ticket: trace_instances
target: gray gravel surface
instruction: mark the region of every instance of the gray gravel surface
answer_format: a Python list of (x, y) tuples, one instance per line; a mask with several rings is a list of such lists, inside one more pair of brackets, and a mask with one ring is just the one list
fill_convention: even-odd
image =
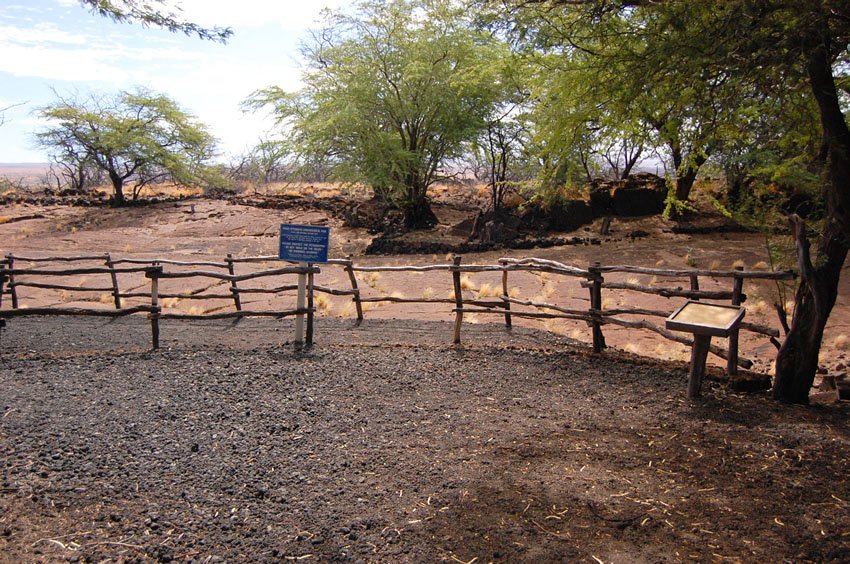
[[(0, 530), (0, 551), (8, 561), (357, 561), (562, 561), (567, 560), (674, 561), (689, 553), (707, 561), (717, 549), (746, 558), (849, 555), (834, 509), (795, 510), (783, 498), (800, 485), (814, 489), (818, 502), (828, 487), (838, 499), (850, 499), (847, 484), (835, 485), (830, 478), (848, 458), (847, 410), (817, 414), (818, 425), (833, 425), (838, 438), (825, 446), (811, 427), (811, 414), (786, 410), (760, 396), (733, 396), (716, 387), (697, 405), (684, 400), (686, 367), (631, 363), (565, 349), (565, 343), (534, 332), (480, 326), (470, 329), (467, 348), (447, 346), (449, 323), (373, 322), (355, 330), (344, 322), (326, 323), (313, 351), (299, 354), (283, 343), (291, 330), (273, 321), (248, 322), (235, 329), (227, 325), (171, 324), (163, 329), (163, 350), (147, 352), (144, 320), (130, 319), (116, 322), (27, 319), (12, 322), (0, 342), (0, 458), (3, 467)], [(768, 523), (754, 526), (749, 518), (761, 511), (802, 531), (814, 521), (836, 538), (829, 546), (813, 545)], [(776, 471), (764, 469), (764, 461), (783, 446), (803, 456), (797, 467), (777, 463)], [(723, 527), (727, 539), (717, 545), (715, 528)], [(725, 513), (732, 498), (742, 515)], [(749, 441), (739, 433), (758, 428)]]

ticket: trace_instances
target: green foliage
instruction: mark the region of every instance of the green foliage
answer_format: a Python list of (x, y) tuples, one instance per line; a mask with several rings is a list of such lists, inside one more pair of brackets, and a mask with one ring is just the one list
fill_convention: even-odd
[(369, 1), (358, 4), (354, 13), (327, 13), (327, 28), (315, 33), (312, 42), (304, 47), (307, 66), (302, 78), (306, 87), (292, 94), (274, 86), (257, 92), (245, 103), (248, 108), (271, 106), (279, 123), (291, 129), (294, 147), (305, 163), (321, 163), (337, 181), (368, 184), (381, 197), (412, 213), (427, 206), (426, 196), (429, 185), (448, 174), (443, 166), (450, 160), (460, 156), (463, 148), (485, 125), (501, 93), (500, 79), (507, 48), (490, 35), (472, 30), (462, 8), (448, 0), (394, 0), (390, 2)]
[(123, 188), (126, 182), (134, 183), (134, 198), (143, 185), (165, 180), (187, 185), (220, 181), (206, 164), (214, 156), (215, 140), (202, 125), (180, 109), (176, 103), (167, 97), (142, 89), (132, 92), (121, 92), (111, 97), (91, 97), (82, 101), (61, 98), (53, 104), (40, 109), (39, 116), (52, 124), (36, 134), (36, 143), (49, 151), (53, 160), (73, 166), (94, 166), (107, 174), (114, 188), (114, 201), (118, 206), (124, 202)]
[(117, 22), (128, 23), (139, 23), (144, 26), (152, 25), (166, 29), (172, 32), (181, 32), (187, 35), (196, 35), (200, 38), (225, 43), (233, 34), (232, 29), (219, 27), (205, 28), (180, 18), (179, 14), (169, 13), (162, 10), (168, 6), (164, 0), (148, 0), (141, 2), (134, 0), (80, 0), (81, 4), (89, 7), (91, 11), (101, 16), (110, 18)]

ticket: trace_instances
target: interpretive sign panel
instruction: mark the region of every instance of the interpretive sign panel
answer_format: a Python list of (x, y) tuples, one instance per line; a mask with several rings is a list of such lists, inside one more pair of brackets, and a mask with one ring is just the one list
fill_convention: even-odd
[(280, 224), (279, 258), (285, 260), (308, 263), (326, 263), (328, 259), (329, 239), (329, 227), (288, 224)]
[(668, 329), (706, 335), (726, 337), (737, 328), (745, 314), (745, 308), (738, 306), (732, 306), (704, 303), (696, 301), (687, 301), (683, 306), (667, 318), (666, 326)]

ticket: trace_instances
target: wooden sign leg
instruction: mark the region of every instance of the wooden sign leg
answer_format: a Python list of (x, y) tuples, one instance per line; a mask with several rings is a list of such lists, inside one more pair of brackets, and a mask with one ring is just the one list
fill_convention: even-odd
[(706, 367), (706, 363), (711, 337), (706, 335), (695, 335), (692, 347), (688, 391), (688, 399), (696, 399), (700, 397), (701, 388), (702, 382)]

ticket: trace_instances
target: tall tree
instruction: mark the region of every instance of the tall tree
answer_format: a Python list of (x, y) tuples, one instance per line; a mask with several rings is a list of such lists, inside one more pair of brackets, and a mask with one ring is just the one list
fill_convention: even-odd
[(298, 151), (310, 160), (326, 163), (337, 180), (369, 184), (376, 194), (403, 209), (408, 227), (428, 226), (435, 221), (427, 196), (430, 185), (449, 174), (445, 163), (461, 153), (464, 143), (472, 139), (485, 124), (499, 93), (499, 63), (507, 53), (506, 47), (487, 34), (472, 30), (463, 10), (451, 0), (371, 0), (358, 4), (352, 15), (344, 12), (328, 13), (327, 28), (314, 34), (312, 42), (305, 46), (306, 69), (303, 75), (304, 89), (290, 94), (275, 86), (255, 93), (246, 104), (250, 107), (272, 106), (279, 122), (291, 128)]
[[(761, 120), (747, 112), (727, 113), (740, 107), (751, 96), (784, 96), (792, 92), (812, 99), (817, 108), (821, 127), (823, 165), (822, 190), (828, 212), (817, 243), (817, 257), (812, 257), (806, 227), (798, 217), (792, 216), (801, 276), (792, 324), (777, 357), (774, 396), (782, 401), (806, 403), (815, 374), (824, 328), (836, 299), (839, 277), (850, 246), (850, 130), (846, 119), (848, 70), (850, 66), (850, 5), (844, 0), (727, 0), (723, 2), (674, 0), (659, 2), (646, 0), (541, 0), (529, 3), (539, 16), (539, 10), (564, 15), (563, 37), (570, 38), (575, 30), (611, 29), (610, 25), (629, 24), (622, 31), (640, 41), (647, 48), (625, 54), (641, 65), (624, 67), (632, 83), (663, 78), (668, 88), (685, 92), (697, 85), (694, 100), (704, 99), (726, 115), (713, 126), (722, 141), (724, 128), (745, 128)], [(524, 8), (515, 4), (516, 13), (528, 15)], [(542, 21), (548, 22), (554, 21), (551, 15)]]
[(215, 154), (215, 140), (203, 125), (196, 122), (168, 97), (141, 89), (134, 92), (122, 92), (112, 97), (90, 97), (82, 101), (60, 98), (58, 102), (40, 109), (39, 116), (52, 124), (36, 134), (36, 143), (49, 151), (53, 159), (74, 166), (95, 166), (109, 177), (114, 190), (113, 203), (119, 206), (125, 203), (124, 186), (129, 182), (134, 184), (134, 198), (142, 186), (166, 179), (186, 185), (202, 182), (210, 172), (207, 163)]

